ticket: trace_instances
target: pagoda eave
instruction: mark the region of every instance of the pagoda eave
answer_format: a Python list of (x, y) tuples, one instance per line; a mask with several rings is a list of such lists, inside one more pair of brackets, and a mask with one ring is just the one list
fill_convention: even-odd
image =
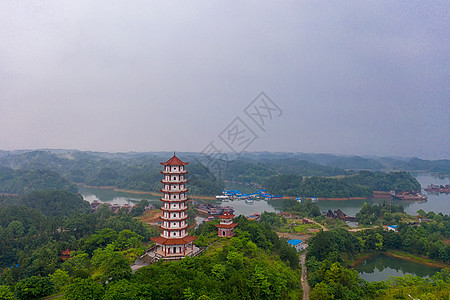
[(190, 216), (186, 216), (182, 218), (172, 219), (174, 218), (166, 218), (162, 216), (159, 218), (164, 221), (183, 221), (188, 219), (189, 217)]
[(188, 174), (188, 171), (162, 171), (159, 173), (166, 175), (181, 175)]
[(225, 220), (227, 219), (231, 219), (235, 217), (235, 215), (230, 215), (226, 216), (222, 215), (219, 215), (218, 217)]
[(231, 223), (233, 224), (218, 224), (213, 226), (217, 226), (215, 227), (219, 228), (227, 229), (234, 228), (239, 224), (235, 223)]
[(187, 235), (188, 236), (186, 236), (182, 238), (166, 238), (161, 236), (153, 238), (151, 238), (151, 240), (158, 244), (165, 245), (184, 245), (192, 242), (198, 237), (195, 237)]
[(186, 225), (182, 227), (176, 227), (178, 228), (170, 227), (164, 227), (163, 225), (159, 225), (159, 228), (163, 229), (161, 230), (174, 231), (178, 231), (187, 229), (189, 226), (190, 225)]
[(164, 184), (176, 184), (187, 183), (190, 181), (186, 180), (174, 181), (161, 180), (160, 182)]
[(168, 209), (161, 207), (161, 209), (160, 207), (161, 211), (166, 212), (181, 212), (185, 211), (189, 209), (189, 207), (187, 207), (179, 209)]
[(170, 199), (160, 198), (159, 200), (164, 202), (171, 203), (177, 203), (184, 202), (189, 200), (189, 198), (181, 199)]
[(172, 194), (176, 194), (185, 193), (189, 191), (189, 189), (179, 190), (180, 191), (167, 190), (161, 189), (160, 192)]

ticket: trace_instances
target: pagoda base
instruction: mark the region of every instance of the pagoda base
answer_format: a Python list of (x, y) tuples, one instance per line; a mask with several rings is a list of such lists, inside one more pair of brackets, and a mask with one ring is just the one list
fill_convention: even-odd
[(186, 256), (193, 257), (198, 255), (202, 253), (204, 250), (194, 245), (193, 249), (189, 249), (189, 251), (186, 250), (185, 254), (181, 253), (165, 253), (159, 249), (157, 251), (155, 247), (154, 247), (146, 251), (146, 253), (139, 258), (141, 260), (148, 264), (156, 263), (160, 260), (169, 261), (176, 260), (180, 260), (186, 257)]

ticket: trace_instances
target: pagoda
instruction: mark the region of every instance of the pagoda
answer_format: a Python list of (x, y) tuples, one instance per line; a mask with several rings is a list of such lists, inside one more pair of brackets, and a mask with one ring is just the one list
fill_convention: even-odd
[(197, 238), (188, 235), (187, 230), (188, 226), (187, 221), (188, 217), (187, 212), (188, 206), (186, 205), (188, 189), (186, 187), (187, 181), (186, 176), (187, 172), (184, 167), (189, 163), (180, 160), (174, 153), (174, 156), (166, 162), (160, 164), (164, 166), (162, 173), (164, 179), (160, 182), (164, 185), (161, 191), (164, 194), (160, 200), (163, 202), (161, 209), (163, 213), (161, 217), (162, 223), (159, 227), (163, 230), (160, 236), (152, 239), (156, 244), (155, 249), (156, 255), (165, 259), (180, 259), (193, 253), (194, 249), (193, 241)]
[(221, 215), (218, 217), (221, 219), (220, 224), (216, 225), (215, 225), (218, 229), (218, 236), (221, 237), (232, 237), (234, 234), (234, 228), (239, 224), (237, 223), (233, 223), (232, 218), (235, 216), (226, 211)]

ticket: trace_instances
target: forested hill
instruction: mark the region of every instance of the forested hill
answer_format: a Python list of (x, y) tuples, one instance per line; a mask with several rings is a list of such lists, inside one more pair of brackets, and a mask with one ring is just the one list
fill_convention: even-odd
[[(211, 246), (202, 255), (177, 261), (156, 263), (133, 272), (130, 266), (151, 244), (150, 238), (160, 235), (156, 229), (132, 217), (127, 210), (121, 210), (116, 214), (106, 205), (102, 205), (93, 213), (75, 213), (72, 207), (64, 206), (62, 212), (65, 217), (49, 215), (44, 204), (34, 208), (21, 205), (0, 207), (0, 299), (41, 299), (46, 298), (85, 299), (301, 299), (301, 272), (298, 268), (299, 259), (296, 250), (274, 232), (267, 222), (248, 221), (243, 215), (235, 219), (238, 224), (233, 238), (218, 238), (214, 221), (199, 225), (192, 234), (198, 237), (196, 246)], [(64, 195), (51, 192), (52, 205), (60, 202), (55, 199)], [(18, 197), (8, 197), (14, 201)], [(70, 257), (65, 251), (71, 251)]]
[(65, 191), (56, 191), (53, 190), (49, 191), (37, 191), (16, 197), (6, 196), (0, 197), (0, 208), (11, 206), (24, 206), (30, 209), (37, 209), (45, 215), (48, 216), (67, 216), (79, 213), (86, 213), (90, 212), (90, 206), (88, 202), (84, 200), (81, 195)]
[[(292, 174), (296, 176), (309, 177), (314, 176), (319, 178), (305, 179), (302, 194), (327, 195), (331, 197), (346, 197), (366, 195), (372, 190), (386, 190), (385, 179), (376, 174), (376, 179), (382, 179), (376, 184), (366, 182), (375, 178), (362, 178), (356, 170), (364, 169), (388, 171), (388, 170), (427, 171), (450, 174), (450, 160), (429, 161), (417, 159), (369, 158), (354, 156), (339, 156), (327, 154), (279, 153), (256, 152), (242, 154), (238, 157), (231, 158), (222, 171), (222, 178), (218, 179), (197, 161), (199, 153), (178, 153), (183, 160), (190, 162), (188, 167), (190, 184), (189, 185), (191, 195), (212, 195), (220, 193), (224, 187), (223, 180), (247, 183), (251, 182), (265, 185), (269, 178), (275, 176)], [(113, 186), (125, 189), (149, 191), (160, 191), (161, 169), (160, 163), (171, 157), (172, 153), (166, 152), (136, 153), (112, 153), (86, 152), (71, 150), (50, 150), (48, 151), (19, 151), (13, 152), (1, 151), (0, 156), (0, 167), (5, 167), (0, 173), (0, 193), (20, 194), (36, 190), (58, 189), (59, 190), (76, 191), (75, 183), (81, 183), (91, 186)], [(419, 187), (405, 176), (401, 183), (411, 181), (408, 186), (416, 191)], [(281, 193), (284, 189), (271, 185), (271, 189), (287, 196), (291, 192)], [(388, 187), (398, 191), (409, 189), (397, 185)], [(345, 180), (331, 179), (322, 177), (331, 177), (346, 175)], [(336, 190), (333, 195), (323, 190)], [(356, 173), (357, 177), (347, 177)], [(320, 182), (322, 187), (316, 186)], [(320, 193), (316, 192), (320, 188)]]
[(48, 170), (15, 170), (5, 167), (0, 167), (0, 193), (19, 194), (23, 194), (34, 191), (45, 190), (60, 190), (64, 191), (77, 192), (77, 186), (66, 179), (62, 177), (56, 172)]
[[(31, 151), (33, 152), (3, 153), (0, 157), (0, 166), (5, 167), (0, 173), (0, 193), (22, 194), (30, 191), (51, 189), (60, 190), (77, 191), (76, 186), (72, 183), (81, 183), (91, 186), (113, 186), (126, 189), (150, 191), (160, 191), (161, 167), (160, 162), (166, 161), (173, 154), (169, 153), (103, 153), (72, 151)], [(190, 163), (189, 168), (190, 194), (216, 194), (221, 192), (223, 188), (222, 182), (217, 180), (207, 169), (197, 163), (193, 155), (187, 154), (182, 158)]]
[(370, 197), (374, 190), (381, 191), (388, 191), (395, 190), (397, 193), (407, 191), (420, 191), (421, 187), (418, 181), (412, 176), (405, 172), (392, 172), (388, 173), (378, 172), (360, 171), (359, 173), (337, 178), (315, 177), (310, 177), (304, 178), (297, 175), (279, 175), (273, 176), (267, 179), (264, 185), (270, 193), (288, 196), (322, 197), (335, 198), (360, 197)]
[[(254, 152), (241, 154), (241, 158), (251, 160), (256, 162), (284, 160), (286, 159), (293, 160), (301, 160), (329, 167), (348, 170), (393, 171), (426, 172), (437, 173), (446, 176), (450, 176), (450, 159), (431, 160), (427, 160), (416, 158), (380, 157), (367, 157), (346, 155), (346, 156), (327, 154), (305, 153), (282, 153), (260, 152)], [(312, 175), (319, 175), (317, 174), (309, 174)]]

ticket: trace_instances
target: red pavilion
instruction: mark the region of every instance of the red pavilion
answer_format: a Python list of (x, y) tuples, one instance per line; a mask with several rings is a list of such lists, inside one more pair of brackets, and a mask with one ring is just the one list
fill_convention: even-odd
[(233, 223), (232, 218), (235, 216), (226, 211), (221, 215), (218, 217), (221, 219), (220, 224), (216, 225), (215, 225), (218, 229), (218, 236), (221, 237), (232, 237), (234, 234), (234, 228), (239, 224), (237, 223)]

